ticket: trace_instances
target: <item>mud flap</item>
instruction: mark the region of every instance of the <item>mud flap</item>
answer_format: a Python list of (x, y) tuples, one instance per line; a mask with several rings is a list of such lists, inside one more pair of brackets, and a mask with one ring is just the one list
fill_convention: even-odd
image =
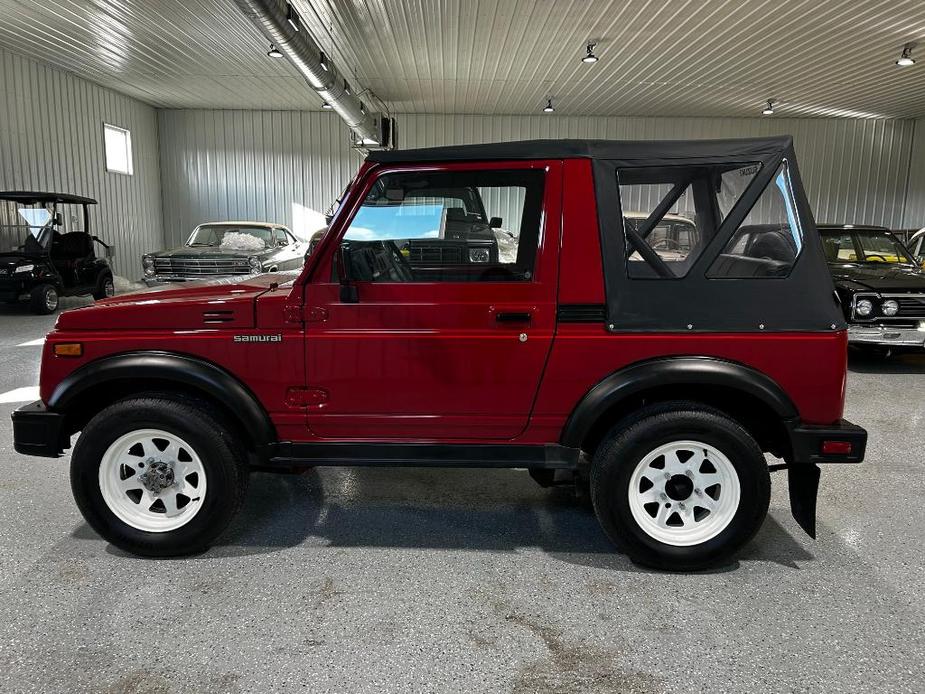
[(816, 506), (819, 481), (821, 473), (817, 464), (791, 464), (788, 468), (789, 493), (792, 515), (802, 529), (811, 537), (815, 539), (816, 535)]

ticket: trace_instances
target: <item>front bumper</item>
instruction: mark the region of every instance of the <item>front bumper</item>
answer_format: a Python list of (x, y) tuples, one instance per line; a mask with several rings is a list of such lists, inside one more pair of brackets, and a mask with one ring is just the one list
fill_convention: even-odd
[(905, 327), (892, 327), (888, 325), (867, 325), (851, 324), (848, 328), (848, 344), (925, 348), (925, 321), (919, 323), (919, 327), (915, 328)]
[(177, 283), (201, 281), (226, 280), (237, 280), (246, 279), (255, 275), (251, 273), (242, 273), (240, 274), (226, 274), (204, 275), (191, 276), (169, 275), (162, 275), (151, 277), (143, 277), (143, 281), (147, 287), (161, 287), (172, 284)]
[(64, 450), (70, 447), (70, 436), (65, 426), (65, 418), (62, 414), (49, 411), (40, 400), (15, 410), (12, 414), (14, 449), (20, 454), (55, 458), (60, 456)]

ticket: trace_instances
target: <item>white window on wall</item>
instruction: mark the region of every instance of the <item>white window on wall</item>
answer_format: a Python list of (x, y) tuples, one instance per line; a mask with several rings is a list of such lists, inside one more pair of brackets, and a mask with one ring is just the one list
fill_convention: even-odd
[(129, 130), (104, 123), (104, 132), (106, 167), (107, 171), (129, 175), (133, 175), (131, 134)]

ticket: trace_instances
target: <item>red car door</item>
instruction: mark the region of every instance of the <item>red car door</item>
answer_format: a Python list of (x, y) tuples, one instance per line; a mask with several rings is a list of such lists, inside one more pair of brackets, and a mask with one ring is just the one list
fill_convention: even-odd
[[(307, 386), (315, 402), (308, 409), (308, 425), (314, 435), (325, 439), (492, 440), (516, 438), (527, 425), (554, 334), (556, 322), (557, 255), (561, 202), (561, 163), (556, 161), (442, 165), (418, 169), (380, 167), (371, 170), (357, 185), (361, 195), (351, 195), (345, 224), (332, 230), (340, 239), (330, 245), (305, 293)], [(341, 285), (332, 276), (340, 266), (357, 290), (357, 302), (341, 301)]]

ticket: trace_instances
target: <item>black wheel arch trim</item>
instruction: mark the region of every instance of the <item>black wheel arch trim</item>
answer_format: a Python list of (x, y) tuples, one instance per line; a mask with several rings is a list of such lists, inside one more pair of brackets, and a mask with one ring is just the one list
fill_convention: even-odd
[(202, 392), (220, 401), (244, 424), (258, 449), (264, 449), (277, 441), (276, 430), (268, 414), (252, 391), (232, 374), (216, 364), (195, 356), (165, 351), (136, 351), (107, 356), (85, 364), (66, 376), (54, 389), (47, 403), (49, 410), (67, 413), (70, 405), (84, 393), (106, 381), (152, 379), (176, 383)]
[(758, 399), (773, 410), (783, 421), (798, 418), (798, 410), (779, 384), (758, 370), (743, 364), (714, 357), (696, 356), (677, 356), (660, 358), (631, 364), (609, 375), (589, 390), (574, 409), (562, 431), (560, 442), (563, 446), (580, 447), (600, 417), (608, 410), (622, 401), (644, 391), (673, 384), (719, 386), (740, 391)]

